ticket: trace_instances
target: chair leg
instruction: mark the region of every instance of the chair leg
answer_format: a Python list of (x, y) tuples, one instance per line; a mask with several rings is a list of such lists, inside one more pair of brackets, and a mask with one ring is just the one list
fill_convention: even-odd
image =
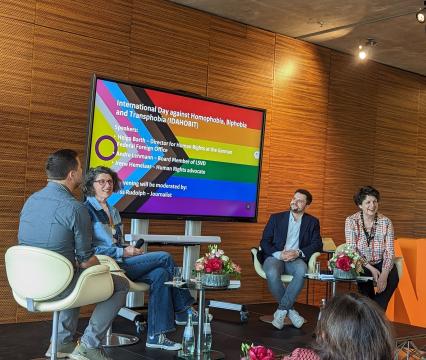
[(53, 360), (57, 360), (58, 331), (58, 326), (59, 312), (55, 311), (53, 314), (52, 330), (52, 334), (51, 345), (52, 346), (51, 351), (51, 355), (50, 359)]

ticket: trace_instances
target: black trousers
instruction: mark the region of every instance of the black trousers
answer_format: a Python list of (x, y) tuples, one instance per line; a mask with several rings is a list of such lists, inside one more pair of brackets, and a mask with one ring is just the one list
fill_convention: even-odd
[[(374, 288), (373, 281), (362, 282), (358, 282), (358, 289), (360, 293), (372, 299), (382, 308), (386, 311), (389, 302), (394, 292), (398, 285), (399, 281), (398, 274), (395, 263), (388, 276), (387, 285), (384, 291), (380, 293), (375, 294)], [(363, 267), (364, 273), (361, 275), (368, 276), (372, 276), (372, 274), (367, 268)], [(372, 265), (381, 272), (382, 268), (383, 262), (377, 263), (379, 264)]]

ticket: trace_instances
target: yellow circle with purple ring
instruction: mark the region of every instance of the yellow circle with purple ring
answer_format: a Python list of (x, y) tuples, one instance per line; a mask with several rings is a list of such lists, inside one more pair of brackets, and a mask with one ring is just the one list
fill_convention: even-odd
[[(100, 137), (99, 137), (95, 145), (95, 151), (97, 155), (101, 160), (108, 161), (112, 159), (116, 156), (118, 149), (118, 145), (114, 138), (112, 136), (108, 135), (104, 135)], [(101, 144), (103, 141), (105, 145), (105, 141), (111, 142), (113, 146), (113, 150), (111, 154), (106, 156), (101, 154), (100, 149)]]

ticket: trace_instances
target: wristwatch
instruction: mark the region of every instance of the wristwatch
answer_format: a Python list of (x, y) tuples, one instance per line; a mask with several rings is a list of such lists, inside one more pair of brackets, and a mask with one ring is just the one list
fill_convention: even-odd
[(303, 257), (303, 253), (300, 249), (296, 250), (298, 251), (298, 257)]

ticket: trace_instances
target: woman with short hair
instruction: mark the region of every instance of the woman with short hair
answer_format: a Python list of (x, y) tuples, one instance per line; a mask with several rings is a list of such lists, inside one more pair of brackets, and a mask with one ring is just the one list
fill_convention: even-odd
[[(122, 242), (123, 238), (123, 227), (118, 210), (107, 202), (108, 198), (123, 187), (116, 172), (107, 167), (99, 166), (88, 170), (83, 187), (83, 193), (87, 196), (84, 203), (88, 210), (92, 221), (93, 237), (93, 243), (95, 247), (95, 253), (109, 256), (117, 261), (118, 265), (125, 270), (127, 277), (133, 281), (146, 283), (150, 284), (149, 302), (148, 306), (147, 337), (146, 347), (167, 350), (177, 350), (181, 349), (181, 344), (168, 339), (165, 334), (175, 330), (175, 325), (186, 325), (187, 315), (186, 311), (195, 301), (187, 289), (180, 289), (164, 285), (164, 282), (171, 280), (173, 275), (174, 261), (169, 253), (162, 251), (144, 253), (143, 250), (131, 245), (126, 247)], [(193, 319), (197, 321), (198, 315), (193, 308)]]
[[(366, 186), (359, 189), (353, 198), (355, 203), (360, 211), (348, 217), (345, 223), (345, 231), (346, 243), (356, 250), (361, 257), (361, 261), (363, 266), (364, 275), (373, 277), (374, 281), (358, 282), (358, 288), (361, 293), (369, 297), (375, 301), (386, 311), (389, 302), (398, 285), (399, 279), (396, 267), (394, 263), (394, 230), (391, 220), (382, 214), (378, 212), (380, 197), (380, 192), (371, 186)], [(376, 293), (373, 285), (376, 284)]]

